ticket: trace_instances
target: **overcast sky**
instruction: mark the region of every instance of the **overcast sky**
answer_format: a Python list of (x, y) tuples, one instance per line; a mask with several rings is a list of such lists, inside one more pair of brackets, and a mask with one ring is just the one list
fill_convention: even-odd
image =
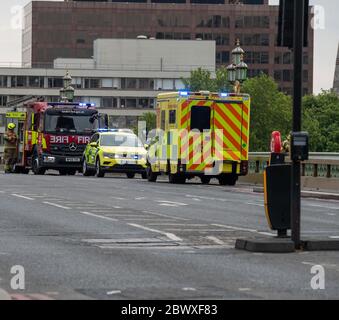
[[(319, 92), (322, 88), (327, 90), (333, 86), (334, 71), (339, 38), (339, 21), (338, 17), (339, 7), (339, 1), (335, 0), (311, 0), (311, 4), (322, 6), (324, 9), (325, 19), (323, 23), (325, 29), (319, 29), (315, 31), (315, 51), (314, 74), (314, 89), (315, 93)], [(0, 23), (0, 65), (5, 62), (21, 62), (21, 31), (18, 25), (16, 17), (17, 6), (22, 6), (28, 3), (30, 0), (1, 0)], [(279, 0), (269, 0), (273, 4), (278, 4)], [(61, 0), (49, 0), (52, 1), (63, 1)]]

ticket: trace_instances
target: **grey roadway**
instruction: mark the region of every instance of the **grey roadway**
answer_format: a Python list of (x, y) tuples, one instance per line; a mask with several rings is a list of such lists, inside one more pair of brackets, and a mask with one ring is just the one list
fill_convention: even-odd
[[(239, 237), (265, 237), (271, 234), (265, 219), (263, 195), (253, 193), (249, 187), (240, 185), (236, 187), (205, 186), (198, 183), (189, 183), (185, 185), (171, 185), (163, 180), (154, 184), (138, 178), (129, 180), (124, 177), (113, 176), (102, 179), (81, 176), (63, 177), (51, 174), (44, 176), (0, 174), (0, 299), (152, 299), (339, 299), (339, 252), (300, 252), (289, 254), (260, 254), (234, 250), (235, 239)], [(303, 238), (339, 238), (339, 202), (313, 199), (304, 199), (302, 221)], [(325, 270), (325, 290), (313, 290), (310, 284), (312, 276), (311, 269), (313, 265), (322, 265)], [(15, 290), (11, 286), (11, 267), (21, 265), (25, 270), (25, 290)]]

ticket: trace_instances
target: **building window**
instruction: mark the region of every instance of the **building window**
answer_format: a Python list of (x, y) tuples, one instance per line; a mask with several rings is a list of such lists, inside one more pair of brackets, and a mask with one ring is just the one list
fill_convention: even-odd
[(87, 89), (96, 89), (100, 88), (100, 79), (92, 78), (85, 78), (84, 81), (84, 88)]
[(81, 89), (82, 87), (82, 79), (78, 77), (74, 77), (76, 78), (72, 78), (72, 86), (76, 89)]
[(48, 88), (62, 88), (63, 86), (63, 80), (62, 78), (58, 78), (54, 77), (52, 78), (48, 78)]
[(27, 77), (23, 76), (12, 76), (11, 79), (11, 87), (27, 87)]
[(154, 86), (154, 81), (153, 79), (149, 79), (145, 78), (146, 79), (139, 79), (138, 89), (151, 90), (153, 90)]
[(107, 108), (108, 109), (113, 108), (117, 108), (117, 98), (111, 97), (103, 97), (102, 100), (102, 104), (101, 104), (103, 108)]
[(246, 63), (251, 64), (268, 64), (269, 62), (269, 53), (267, 52), (249, 52), (251, 51), (247, 52), (246, 51), (245, 58)]
[(288, 82), (292, 81), (293, 80), (292, 75), (292, 71), (290, 70), (283, 70), (283, 81)]
[(235, 24), (235, 28), (248, 28), (246, 29), (255, 28), (269, 28), (270, 22), (269, 16), (237, 16), (236, 19)]
[(44, 77), (34, 76), (29, 76), (28, 79), (29, 87), (36, 88), (43, 88), (44, 86)]
[(0, 76), (0, 87), (7, 87), (7, 76)]
[(282, 79), (282, 74), (281, 70), (275, 70), (274, 73), (274, 79), (277, 81), (281, 81)]
[(121, 81), (121, 88), (124, 89), (137, 89), (137, 79), (133, 78), (122, 78)]
[(6, 106), (7, 102), (7, 96), (1, 95), (0, 96), (0, 106)]
[(102, 88), (112, 88), (113, 86), (113, 79), (111, 78), (104, 78), (106, 79), (102, 79)]

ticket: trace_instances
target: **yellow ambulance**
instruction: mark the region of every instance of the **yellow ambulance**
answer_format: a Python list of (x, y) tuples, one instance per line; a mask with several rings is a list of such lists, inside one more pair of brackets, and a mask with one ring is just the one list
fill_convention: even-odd
[(147, 177), (150, 182), (155, 182), (160, 174), (168, 175), (170, 183), (185, 183), (186, 179), (191, 179), (198, 176), (203, 184), (208, 184), (212, 178), (218, 178), (220, 185), (235, 185), (239, 176), (246, 175), (248, 171), (249, 134), (250, 116), (250, 98), (248, 94), (223, 93), (213, 93), (206, 91), (195, 92), (181, 91), (180, 92), (166, 93), (159, 94), (157, 98), (157, 129), (152, 132), (149, 141), (147, 159)]

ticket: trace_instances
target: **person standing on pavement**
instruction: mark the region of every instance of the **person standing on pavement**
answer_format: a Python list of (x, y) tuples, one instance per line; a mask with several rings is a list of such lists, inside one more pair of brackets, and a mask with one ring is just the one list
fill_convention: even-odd
[(5, 143), (4, 150), (5, 169), (5, 173), (12, 173), (13, 171), (14, 164), (16, 163), (17, 155), (17, 146), (18, 138), (14, 130), (16, 126), (14, 123), (9, 123), (7, 129), (8, 129), (4, 136)]

